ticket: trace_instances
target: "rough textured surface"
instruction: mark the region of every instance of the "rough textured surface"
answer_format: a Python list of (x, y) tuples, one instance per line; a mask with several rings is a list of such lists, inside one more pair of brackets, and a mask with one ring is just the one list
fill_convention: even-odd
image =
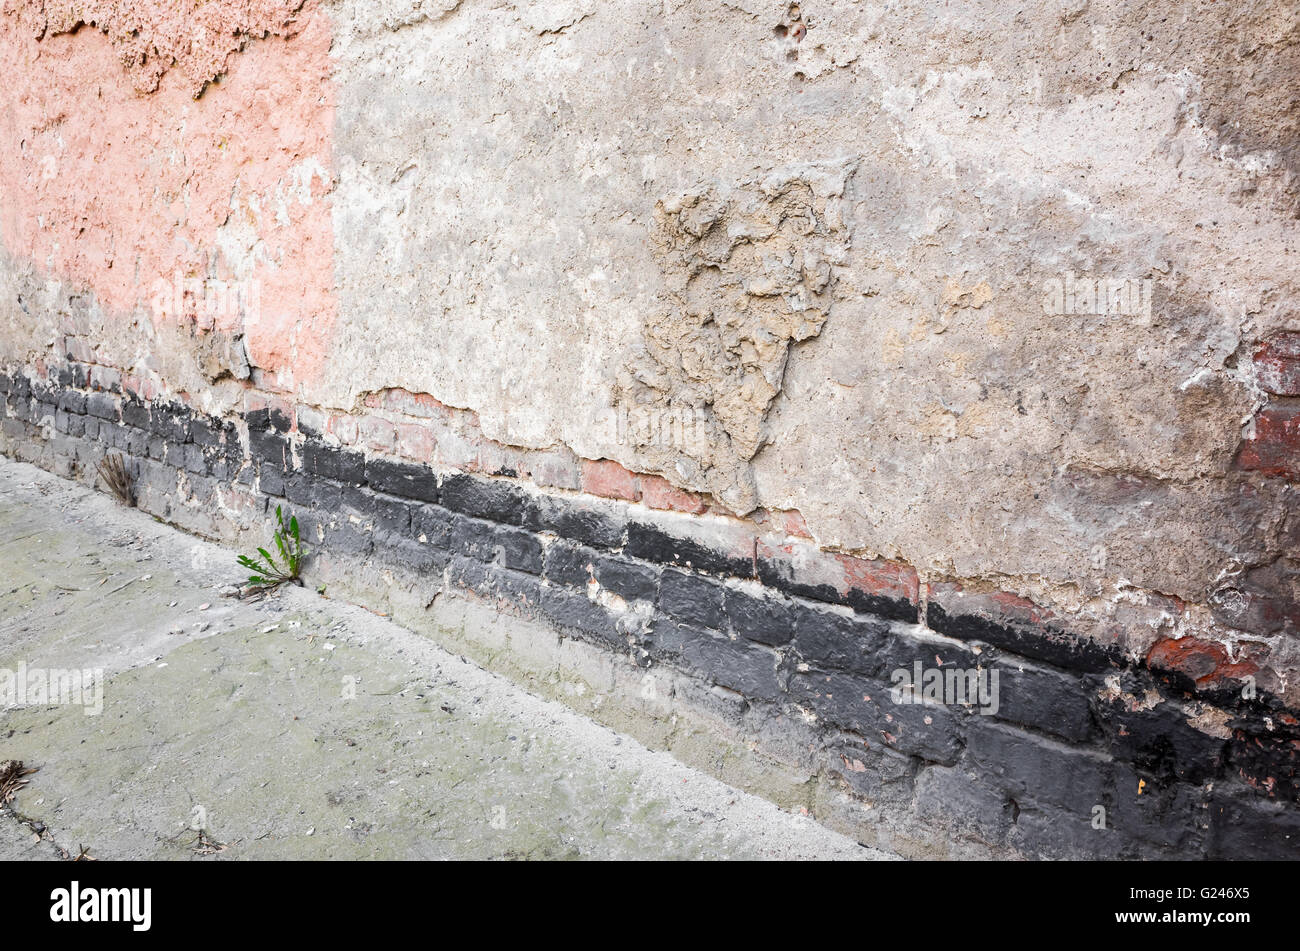
[[(1069, 857), (1290, 856), (1300, 821), (1300, 719), (1260, 681), (1268, 656), (1186, 636), (1163, 638), (1136, 659), (1117, 644), (1078, 637), (1030, 601), (919, 581), (905, 566), (827, 555), (808, 540), (773, 533), (745, 536), (734, 522), (531, 488), (510, 477), (472, 475), (335, 447), (273, 410), (250, 411), (238, 426), (176, 405), (0, 375), (5, 415), (0, 448), (83, 479), (110, 447), (121, 453), (140, 508), (183, 527), (253, 548), (264, 542), (271, 513), (288, 504), (309, 546), (308, 583), (358, 600), (608, 722), (622, 725), (732, 782), (904, 855)], [(953, 685), (910, 701), (895, 691), (900, 673), (921, 685), (926, 667)], [(1273, 608), (1255, 622), (1294, 623), (1275, 602), (1254, 599)]]
[[(1300, 14), (1285, 0), (1007, 3), (731, 2), (415, 0), (212, 3), (197, 17), (143, 0), (65, 6), (9, 0), (0, 16), (0, 57), (19, 66), (0, 106), (11, 149), (0, 156), (0, 338), (7, 365), (38, 385), (61, 373), (84, 374), (91, 391), (182, 403), (241, 427), (244, 413), (268, 408), (283, 422), (250, 440), (296, 465), (288, 435), (320, 433), (331, 448), (617, 500), (696, 519), (669, 544), (682, 559), (728, 568), (766, 554), (795, 592), (856, 591), (924, 624), (953, 591), (1010, 630), (1026, 618), (1141, 668), (1189, 669), (1193, 685), (1241, 686), (1248, 677), (1292, 711), (1300, 707), (1299, 363), (1296, 356)], [(628, 537), (628, 545), (668, 545), (649, 529)]]
[(0, 616), (0, 668), (103, 668), (103, 711), (92, 717), (77, 704), (24, 706), (0, 711), (0, 760), (17, 759), (39, 767), (8, 810), (0, 809), (0, 859), (50, 858), (85, 848), (94, 858), (433, 859), (541, 858), (652, 859), (857, 859), (889, 857), (695, 771), (550, 702), (542, 701), (374, 615), (294, 589), (258, 605), (220, 597), (214, 578), (237, 576), (232, 552), (194, 539), (29, 467), (4, 463), (0, 518), (10, 570)]

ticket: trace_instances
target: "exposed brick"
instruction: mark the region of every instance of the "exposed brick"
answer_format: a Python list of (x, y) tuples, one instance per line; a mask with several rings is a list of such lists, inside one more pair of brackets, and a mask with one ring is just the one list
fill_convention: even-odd
[(1225, 686), (1235, 691), (1244, 678), (1257, 674), (1261, 668), (1245, 653), (1234, 662), (1223, 645), (1189, 636), (1180, 638), (1162, 637), (1148, 651), (1146, 662), (1149, 668), (1156, 672), (1170, 677), (1175, 686), (1189, 690), (1211, 690)]
[(892, 562), (867, 560), (841, 554), (820, 551), (814, 546), (800, 541), (778, 542), (765, 538), (759, 540), (757, 552), (757, 573), (765, 584), (792, 595), (851, 607), (856, 610), (910, 623), (918, 620), (918, 583), (914, 570), (908, 566)]
[(477, 471), (481, 468), (479, 463), (480, 451), (480, 439), (466, 439), (462, 434), (448, 431), (439, 434), (434, 446), (434, 458), (436, 463), (442, 467), (462, 471)]
[(353, 445), (357, 443), (359, 438), (358, 421), (356, 416), (339, 414), (331, 416), (327, 426), (328, 432), (336, 437), (342, 443), (346, 445)]
[(581, 473), (577, 458), (566, 450), (547, 450), (528, 453), (524, 462), (524, 471), (538, 486), (575, 490), (581, 488)]
[(582, 460), (582, 488), (585, 492), (605, 498), (636, 501), (640, 499), (637, 477), (618, 463), (611, 460)]
[(390, 410), (410, 416), (424, 419), (445, 418), (451, 414), (448, 408), (431, 395), (426, 393), (415, 393), (399, 388), (395, 388), (387, 391), (384, 395), (383, 405)]
[(102, 366), (91, 366), (89, 382), (91, 387), (96, 390), (105, 391), (120, 392), (122, 381), (121, 372), (115, 368)]
[(422, 462), (430, 462), (434, 459), (435, 441), (433, 430), (428, 425), (403, 423), (396, 426), (398, 454), (406, 458)]
[(323, 435), (327, 426), (327, 417), (321, 410), (305, 405), (300, 404), (294, 407), (294, 416), (297, 432), (309, 438), (317, 438)]
[(88, 341), (81, 337), (69, 335), (64, 337), (64, 349), (67, 359), (84, 363), (94, 363), (94, 351)]
[(1254, 353), (1254, 363), (1258, 382), (1263, 389), (1276, 395), (1289, 396), (1300, 396), (1300, 332), (1279, 333), (1266, 340)]
[(1262, 410), (1256, 418), (1252, 438), (1242, 441), (1236, 460), (1236, 466), (1240, 469), (1293, 480), (1300, 479), (1300, 405), (1271, 405)]
[(678, 511), (691, 514), (703, 514), (708, 507), (705, 501), (698, 495), (678, 488), (659, 476), (643, 475), (639, 480), (642, 502), (651, 509)]
[(372, 451), (390, 453), (394, 451), (396, 446), (396, 429), (393, 423), (378, 417), (367, 416), (358, 418), (358, 442), (367, 449)]
[(798, 510), (777, 510), (770, 513), (772, 525), (787, 536), (806, 538), (812, 537), (803, 515)]

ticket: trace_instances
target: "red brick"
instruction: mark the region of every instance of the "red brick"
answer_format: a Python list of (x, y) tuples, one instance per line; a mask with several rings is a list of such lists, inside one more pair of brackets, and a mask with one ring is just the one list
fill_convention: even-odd
[(866, 560), (844, 555), (835, 555), (836, 559), (843, 568), (844, 576), (844, 589), (856, 589), (873, 595), (900, 598), (916, 602), (919, 594), (919, 580), (916, 571), (909, 565), (881, 560)]
[(640, 497), (636, 476), (619, 464), (611, 460), (583, 460), (582, 487), (585, 492), (606, 498), (638, 501)]
[(798, 510), (772, 510), (770, 513), (771, 523), (775, 529), (789, 536), (808, 538), (812, 537), (804, 518)]
[(702, 514), (708, 507), (701, 497), (693, 493), (679, 489), (660, 476), (644, 475), (639, 480), (642, 500), (650, 509), (669, 510), (693, 514)]
[(581, 474), (576, 456), (566, 450), (544, 450), (529, 453), (524, 462), (524, 472), (540, 486), (576, 490), (581, 488)]
[(433, 431), (429, 426), (421, 424), (397, 424), (397, 448), (399, 455), (412, 460), (422, 462), (428, 462), (433, 459), (435, 447), (435, 440)]
[(444, 432), (436, 439), (435, 456), (437, 463), (444, 467), (468, 472), (478, 470), (480, 450), (479, 441), (474, 438), (467, 438), (462, 434), (454, 432)]
[(476, 465), (477, 470), (492, 475), (501, 475), (517, 477), (523, 467), (521, 451), (512, 447), (505, 446), (495, 441), (483, 438), (480, 442)]
[(1247, 655), (1235, 662), (1231, 660), (1226, 649), (1220, 644), (1187, 636), (1180, 638), (1167, 637), (1156, 642), (1147, 654), (1147, 665), (1151, 670), (1177, 672), (1203, 689), (1223, 686), (1232, 681), (1239, 681), (1260, 671), (1260, 665)]
[(1300, 405), (1273, 405), (1265, 408), (1256, 418), (1253, 437), (1241, 443), (1236, 462), (1238, 469), (1257, 471), (1269, 476), (1277, 476), (1289, 479), (1300, 479)]
[(358, 441), (359, 435), (358, 419), (354, 416), (345, 414), (338, 414), (331, 417), (328, 424), (328, 432), (332, 434), (344, 445), (353, 445)]
[(450, 414), (448, 408), (431, 395), (426, 393), (415, 393), (399, 388), (387, 390), (385, 404), (390, 410), (419, 418), (447, 418)]
[(1258, 382), (1263, 389), (1276, 395), (1300, 396), (1300, 332), (1288, 332), (1274, 335), (1256, 350), (1254, 360)]
[(396, 430), (394, 424), (382, 418), (368, 416), (359, 418), (358, 425), (358, 434), (359, 442), (368, 449), (381, 452), (392, 452), (396, 445)]

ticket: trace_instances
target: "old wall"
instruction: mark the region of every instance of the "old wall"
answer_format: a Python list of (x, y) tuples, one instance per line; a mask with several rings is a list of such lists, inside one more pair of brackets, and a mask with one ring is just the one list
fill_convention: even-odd
[[(971, 612), (1013, 631), (1028, 623), (1163, 680), (1172, 703), (1213, 694), (1216, 714), (1188, 708), (1179, 721), (1211, 745), (1226, 740), (1242, 686), (1270, 710), (1300, 707), (1300, 513), (1300, 318), (1296, 311), (1300, 17), (1291, 3), (945, 3), (605, 2), (222, 0), (185, 9), (138, 0), (54, 4), (6, 0), (0, 37), (7, 86), (0, 98), (0, 341), (8, 368), (38, 386), (5, 434), (11, 452), (60, 436), (58, 392), (128, 395), (153, 413), (182, 404), (239, 441), (221, 468), (117, 435), (130, 455), (170, 464), (175, 489), (207, 513), (199, 531), (234, 534), (299, 470), (347, 485), (346, 471), (314, 472), (305, 445), (354, 449), (360, 466), (391, 459), (574, 501), (610, 498), (721, 557), (685, 559), (707, 575), (785, 582), (780, 597), (829, 596), (862, 613), (879, 611), (930, 632), (997, 642), (950, 620)], [(1225, 759), (1218, 772), (1275, 792), (1300, 746), (1274, 735), (1268, 769)], [(207, 497), (176, 471), (243, 488)], [(247, 413), (265, 409), (284, 425), (249, 430)], [(1003, 646), (1052, 664), (1017, 636)], [(103, 410), (126, 426), (129, 401)]]

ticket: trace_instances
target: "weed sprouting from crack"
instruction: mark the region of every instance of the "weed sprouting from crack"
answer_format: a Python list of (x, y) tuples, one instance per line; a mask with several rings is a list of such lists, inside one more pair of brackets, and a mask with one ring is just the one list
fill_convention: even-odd
[(274, 535), (274, 542), (279, 555), (278, 560), (265, 548), (258, 548), (259, 559), (244, 555), (237, 556), (239, 564), (253, 572), (248, 579), (246, 591), (250, 594), (265, 594), (286, 583), (302, 584), (300, 576), (302, 561), (306, 553), (301, 543), (299, 525), (295, 516), (291, 516), (286, 523), (281, 507), (277, 506), (276, 513), (278, 528)]

